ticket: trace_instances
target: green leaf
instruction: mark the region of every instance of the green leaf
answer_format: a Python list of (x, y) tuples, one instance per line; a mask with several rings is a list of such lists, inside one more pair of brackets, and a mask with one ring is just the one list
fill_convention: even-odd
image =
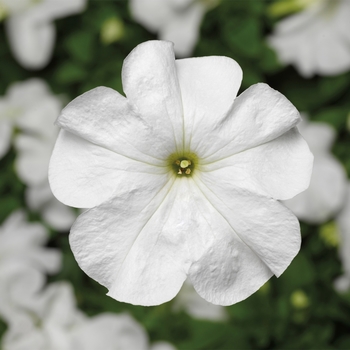
[(82, 68), (79, 64), (71, 62), (67, 62), (60, 66), (57, 70), (55, 76), (56, 81), (61, 84), (69, 84), (78, 82), (82, 81), (86, 78), (87, 74), (88, 73), (86, 69)]
[(72, 58), (83, 63), (87, 63), (92, 61), (94, 52), (94, 34), (87, 30), (76, 32), (68, 37), (65, 45), (66, 49)]

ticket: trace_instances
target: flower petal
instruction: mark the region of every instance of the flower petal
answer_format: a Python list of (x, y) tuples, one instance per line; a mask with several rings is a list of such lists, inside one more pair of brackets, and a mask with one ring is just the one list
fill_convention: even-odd
[(240, 86), (242, 79), (242, 71), (239, 65), (232, 59), (225, 57), (207, 57), (184, 59), (175, 61), (181, 90), (185, 122), (185, 149), (189, 149), (201, 156), (200, 152), (205, 152), (213, 147), (212, 142), (218, 142), (219, 135), (212, 136), (212, 132), (222, 123), (233, 104)]
[(38, 138), (31, 135), (20, 134), (15, 139), (15, 146), (18, 153), (15, 162), (15, 167), (18, 177), (27, 185), (35, 186), (47, 180), (48, 174), (48, 167), (52, 146), (47, 147), (47, 144)]
[(197, 155), (207, 163), (218, 160), (257, 146), (270, 141), (282, 135), (295, 126), (300, 121), (300, 117), (299, 113), (293, 105), (281, 94), (266, 84), (260, 83), (250, 87), (239, 96), (237, 97), (229, 114), (224, 118), (219, 121), (209, 135), (202, 135), (207, 137), (202, 144), (203, 148), (199, 149)]
[(54, 197), (47, 181), (37, 186), (28, 187), (25, 194), (27, 204), (30, 209), (41, 213), (43, 220), (56, 230), (63, 231), (69, 230), (71, 226), (74, 222), (77, 216), (71, 208), (66, 206), (60, 202)]
[(17, 61), (24, 67), (28, 69), (40, 69), (46, 66), (51, 57), (55, 40), (56, 33), (54, 25), (48, 22), (37, 23), (37, 21), (25, 13), (20, 13), (7, 19), (5, 23), (10, 46)]
[(49, 167), (49, 180), (52, 192), (60, 201), (67, 205), (80, 208), (89, 208), (100, 204), (105, 201), (113, 195), (118, 195), (119, 192), (131, 188), (137, 184), (150, 184), (157, 181), (162, 182), (161, 178), (168, 168), (148, 164), (130, 159), (113, 152), (105, 148), (89, 142), (64, 130), (61, 130), (56, 143), (51, 159)]
[(277, 199), (288, 199), (296, 195), (305, 190), (309, 186), (312, 169), (313, 157), (305, 141), (295, 127), (281, 136), (271, 141), (254, 148), (239, 153), (219, 161), (200, 166), (202, 171), (212, 171), (214, 176), (218, 178), (225, 176), (225, 179), (236, 186), (247, 189), (253, 192), (267, 195)]
[(173, 49), (173, 44), (165, 41), (148, 41), (137, 46), (127, 57), (124, 61), (122, 72), (123, 88), (125, 93), (130, 101), (137, 107), (139, 112), (144, 120), (151, 125), (155, 134), (164, 135), (165, 139), (172, 140), (176, 145), (178, 150), (182, 151), (183, 145), (183, 115), (181, 98), (181, 94), (178, 82)]
[(86, 0), (47, 0), (41, 2), (34, 7), (28, 11), (28, 14), (34, 18), (38, 23), (52, 21), (56, 19), (65, 17), (82, 12), (86, 6)]
[(312, 224), (319, 224), (325, 222), (337, 213), (344, 202), (346, 191), (346, 174), (342, 165), (333, 156), (326, 154), (315, 156), (314, 165), (309, 188), (302, 193), (284, 203), (287, 207), (291, 209), (298, 218)]
[(196, 183), (211, 204), (222, 216), (239, 237), (266, 265), (277, 277), (286, 269), (299, 250), (300, 246), (300, 232), (299, 223), (296, 217), (285, 207), (277, 201), (262, 195), (253, 193), (248, 190), (237, 187), (231, 184), (230, 178), (212, 173), (201, 173), (195, 177)]
[(203, 4), (199, 2), (195, 2), (185, 9), (186, 10), (175, 11), (170, 19), (160, 29), (160, 39), (164, 40), (168, 40), (174, 43), (174, 50), (177, 56), (181, 57), (185, 57), (191, 54), (197, 42), (199, 34), (199, 30), (201, 22), (205, 13), (205, 9)]
[(9, 38), (10, 45), (14, 55), (22, 66), (29, 69), (40, 69), (47, 65), (51, 57), (55, 41), (56, 32), (54, 26), (51, 22), (52, 20), (82, 11), (85, 6), (86, 0), (52, 0), (42, 2), (28, 10), (13, 15), (6, 20), (6, 24), (7, 34)]
[(336, 137), (335, 129), (328, 124), (323, 122), (308, 122), (307, 118), (302, 114), (303, 121), (298, 125), (298, 129), (303, 137), (306, 141), (309, 146), (311, 151), (315, 154), (321, 153), (322, 155), (326, 152), (330, 152)]
[(156, 32), (163, 26), (167, 23), (172, 16), (174, 11), (171, 5), (169, 0), (147, 0), (149, 1), (141, 0), (129, 0), (131, 14), (134, 19), (148, 30), (152, 32)]
[(98, 87), (83, 94), (75, 99), (64, 108), (57, 121), (57, 125), (66, 130), (91, 142), (122, 155), (141, 161), (158, 165), (163, 163), (162, 159), (166, 158), (169, 154), (173, 153), (175, 149), (171, 142), (164, 140), (162, 130), (154, 130), (150, 125), (147, 120), (140, 116), (138, 112), (135, 108), (127, 99), (111, 88), (103, 87)]
[(72, 333), (72, 348), (76, 350), (94, 350), (99, 349), (110, 350), (114, 349), (127, 350), (134, 349), (141, 350), (145, 350), (149, 349), (148, 344), (148, 337), (141, 325), (138, 324), (133, 318), (126, 314), (120, 314), (104, 313), (91, 318), (85, 322), (75, 327)]
[(11, 143), (12, 132), (13, 128), (12, 123), (6, 120), (1, 120), (0, 123), (0, 159), (6, 154), (10, 147)]
[(170, 300), (177, 294), (184, 281), (192, 259), (198, 259), (203, 249), (213, 238), (206, 236), (206, 223), (202, 218), (202, 214), (193, 204), (189, 185), (190, 179), (177, 179), (171, 178), (161, 190), (144, 185), (132, 191), (127, 191), (123, 194), (106, 202), (101, 205), (86, 212), (79, 217), (71, 229), (70, 240), (71, 248), (81, 268), (92, 277), (109, 289), (108, 295), (120, 301), (143, 305), (156, 305)]

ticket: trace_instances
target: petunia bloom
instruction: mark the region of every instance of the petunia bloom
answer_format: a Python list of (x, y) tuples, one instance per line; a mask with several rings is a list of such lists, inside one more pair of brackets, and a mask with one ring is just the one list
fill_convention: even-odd
[(21, 211), (16, 211), (10, 215), (0, 227), (0, 269), (5, 265), (15, 262), (17, 264), (21, 263), (24, 265), (33, 267), (40, 271), (52, 273), (57, 272), (60, 267), (61, 254), (56, 249), (42, 247), (48, 240), (48, 234), (44, 226), (38, 223), (31, 223), (27, 221), (25, 213)]
[(61, 128), (50, 163), (49, 180), (53, 192), (63, 203), (78, 207), (92, 208), (78, 217), (71, 230), (70, 237), (71, 248), (81, 268), (90, 276), (109, 289), (108, 295), (118, 300), (140, 305), (157, 305), (175, 297), (188, 275), (197, 292), (209, 302), (224, 305), (236, 303), (252, 294), (274, 274), (279, 277), (300, 249), (300, 230), (298, 220), (278, 199), (287, 199), (306, 189), (310, 179), (313, 155), (295, 127), (300, 120), (299, 112), (285, 97), (265, 84), (254, 85), (236, 98), (243, 72), (235, 61), (226, 57), (207, 57), (175, 60), (172, 42), (150, 41), (137, 46), (124, 61), (122, 73), (124, 91), (127, 98), (107, 87), (98, 87), (75, 99), (62, 112), (56, 123)]
[[(71, 285), (65, 282), (51, 283), (46, 289), (37, 293), (35, 300), (22, 306), (22, 319), (16, 318), (22, 322), (22, 328), (11, 325), (5, 334), (1, 345), (4, 350), (25, 350), (29, 349), (42, 350), (94, 350), (98, 349), (111, 350), (117, 349), (124, 350), (134, 349), (143, 350), (150, 349), (146, 332), (131, 316), (124, 314), (103, 313), (94, 317), (90, 318), (77, 309), (74, 294)], [(169, 343), (163, 343), (170, 345), (167, 349), (164, 345), (164, 350), (174, 349)]]
[(336, 289), (341, 292), (348, 291), (350, 288), (350, 232), (350, 184), (348, 182), (346, 192), (346, 199), (345, 204), (338, 216), (337, 214), (336, 221), (340, 237), (339, 252), (340, 259), (343, 267), (343, 275), (337, 278), (334, 283)]
[[(39, 79), (30, 79), (23, 82), (18, 82), (10, 86), (5, 97), (0, 100), (0, 117), (3, 121), (0, 125), (0, 133), (4, 133), (6, 142), (0, 142), (4, 146), (0, 150), (0, 155), (6, 153), (13, 139), (17, 153), (15, 161), (15, 168), (18, 176), (27, 187), (26, 194), (26, 201), (29, 208), (34, 211), (41, 213), (44, 221), (54, 228), (60, 230), (67, 230), (75, 220), (76, 216), (72, 209), (65, 206), (53, 196), (48, 183), (48, 166), (52, 150), (59, 130), (53, 124), (63, 106), (61, 99), (51, 93), (46, 83)], [(13, 129), (17, 129), (17, 133), (13, 137)]]
[(292, 210), (299, 219), (311, 224), (321, 224), (335, 216), (344, 204), (347, 183), (345, 170), (340, 162), (332, 155), (331, 150), (336, 134), (334, 129), (326, 123), (318, 122), (307, 122), (305, 116), (303, 116), (303, 122), (299, 124), (298, 128), (301, 134), (307, 142), (314, 156), (314, 164), (309, 189), (291, 199), (284, 202), (285, 205)]
[(61, 265), (61, 253), (55, 249), (44, 247), (49, 237), (45, 227), (38, 223), (31, 223), (27, 222), (25, 213), (21, 211), (16, 211), (7, 218), (0, 228), (0, 316), (15, 328), (21, 329), (22, 326), (27, 323), (27, 319), (19, 310), (19, 305), (31, 304), (33, 300), (33, 295), (44, 285), (44, 273), (57, 273)]
[(181, 57), (185, 57), (191, 54), (198, 40), (200, 26), (205, 13), (210, 9), (218, 4), (220, 0), (130, 0), (130, 10), (133, 18), (151, 32), (158, 33), (160, 39), (174, 42), (174, 49), (177, 56)]
[(335, 75), (346, 72), (350, 69), (350, 1), (346, 0), (318, 0), (311, 1), (309, 6), (301, 12), (293, 15), (282, 20), (277, 24), (272, 34), (268, 39), (270, 44), (276, 51), (281, 62), (294, 65), (303, 77), (310, 77), (316, 74), (328, 76)]
[(54, 24), (52, 22), (57, 19), (78, 13), (84, 10), (86, 4), (86, 0), (0, 0), (0, 12), (5, 18), (5, 25), (10, 46), (17, 61), (24, 67), (28, 69), (41, 69), (47, 65), (51, 57), (54, 47), (56, 32)]
[(174, 311), (178, 311), (182, 310), (194, 318), (199, 319), (204, 319), (214, 321), (226, 321), (228, 317), (225, 307), (219, 305), (215, 305), (206, 301), (197, 294), (189, 280), (186, 280), (183, 285), (181, 289), (177, 295), (174, 300), (173, 309)]

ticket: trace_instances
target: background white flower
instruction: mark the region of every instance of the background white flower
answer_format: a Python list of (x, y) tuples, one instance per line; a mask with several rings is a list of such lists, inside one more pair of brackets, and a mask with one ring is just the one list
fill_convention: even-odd
[(215, 321), (225, 321), (229, 318), (225, 308), (222, 306), (213, 304), (208, 302), (200, 297), (189, 280), (186, 280), (183, 285), (181, 289), (175, 298), (173, 306), (174, 311), (178, 311), (183, 310), (187, 313), (194, 318), (201, 319), (205, 319)]
[(86, 0), (0, 0), (1, 11), (5, 16), (5, 25), (9, 41), (13, 54), (18, 62), (24, 67), (28, 69), (40, 69), (47, 65), (51, 57), (54, 46), (56, 34), (55, 26), (52, 22), (56, 19), (78, 13), (84, 10), (86, 4)]
[(56, 249), (46, 248), (43, 247), (48, 240), (48, 235), (44, 226), (39, 223), (29, 223), (26, 218), (26, 215), (21, 211), (16, 211), (7, 218), (0, 228), (0, 266), (6, 263), (6, 264), (14, 262), (17, 264), (21, 262), (24, 265), (29, 265), (43, 272), (53, 273), (58, 271), (60, 264), (60, 254)]
[(58, 128), (53, 125), (62, 108), (62, 101), (51, 93), (46, 83), (39, 79), (29, 79), (29, 80), (13, 84), (8, 90), (7, 94), (0, 102), (0, 120), (5, 120), (0, 126), (0, 131), (6, 135), (6, 142), (0, 142), (3, 146), (3, 151), (9, 148), (13, 128), (19, 129), (14, 138), (14, 142), (17, 153), (15, 164), (15, 168), (18, 176), (28, 187), (26, 191), (26, 201), (30, 209), (41, 213), (45, 221), (54, 228), (60, 230), (68, 230), (76, 218), (75, 212), (56, 200), (49, 188), (48, 181), (48, 166), (52, 150), (58, 133)]
[(348, 182), (346, 193), (346, 201), (344, 206), (339, 214), (336, 218), (336, 221), (340, 238), (339, 247), (339, 253), (340, 259), (342, 263), (344, 274), (336, 279), (334, 283), (336, 289), (342, 292), (346, 291), (350, 289), (350, 185)]
[(130, 10), (133, 18), (151, 32), (158, 33), (160, 39), (173, 41), (175, 53), (180, 57), (184, 57), (190, 55), (196, 45), (199, 35), (199, 31), (201, 23), (206, 11), (219, 3), (219, 0), (130, 0)]
[[(108, 350), (145, 350), (149, 349), (148, 337), (144, 329), (130, 316), (126, 314), (119, 314), (105, 313), (89, 318), (76, 308), (74, 294), (70, 284), (63, 282), (50, 284), (44, 291), (38, 292), (32, 303), (22, 304), (22, 328), (18, 327), (14, 324), (10, 326), (3, 339), (2, 345), (4, 350), (95, 350), (99, 349)], [(163, 349), (175, 349), (169, 344), (167, 348), (165, 342)], [(17, 314), (17, 321), (20, 319)], [(24, 317), (27, 322), (23, 322)]]
[(319, 122), (308, 122), (307, 117), (303, 115), (303, 121), (298, 127), (301, 134), (305, 139), (314, 155), (314, 165), (309, 188), (295, 197), (283, 203), (292, 210), (299, 219), (312, 224), (319, 224), (324, 222), (335, 216), (335, 215), (341, 208), (344, 202), (346, 194), (346, 185), (347, 183), (345, 170), (340, 162), (331, 154), (331, 148), (334, 142), (336, 135), (335, 131), (332, 127), (325, 123)]
[(288, 266), (300, 248), (300, 232), (298, 219), (277, 200), (287, 199), (304, 190), (309, 184), (313, 158), (306, 143), (295, 128), (300, 119), (298, 111), (285, 97), (265, 84), (254, 85), (235, 99), (242, 79), (242, 71), (236, 62), (226, 57), (205, 57), (175, 61), (172, 43), (152, 40), (137, 46), (125, 60), (122, 73), (124, 91), (127, 99), (110, 88), (100, 87), (87, 92), (70, 103), (63, 111), (57, 122), (61, 129), (50, 163), (49, 180), (54, 193), (62, 202), (78, 207), (92, 208), (81, 215), (73, 225), (70, 236), (71, 247), (81, 268), (110, 290), (108, 295), (118, 300), (143, 305), (155, 305), (173, 299), (188, 276), (199, 294), (205, 299), (216, 304), (227, 305), (243, 300), (253, 293), (273, 275), (279, 276)]
[(277, 52), (280, 60), (286, 64), (293, 64), (303, 77), (310, 77), (315, 74), (324, 75), (336, 75), (348, 71), (350, 67), (350, 1), (346, 0), (318, 0), (313, 2), (303, 11), (278, 22), (272, 34), (268, 39), (269, 43)]
[(44, 273), (56, 273), (59, 269), (61, 265), (61, 253), (55, 249), (44, 247), (48, 239), (48, 234), (45, 228), (39, 223), (31, 223), (27, 222), (25, 213), (21, 211), (16, 211), (8, 217), (0, 228), (0, 316), (17, 329), (22, 329), (27, 322), (27, 318), (23, 317), (22, 313), (18, 311), (19, 306), (23, 306), (33, 304), (33, 296), (44, 285)]

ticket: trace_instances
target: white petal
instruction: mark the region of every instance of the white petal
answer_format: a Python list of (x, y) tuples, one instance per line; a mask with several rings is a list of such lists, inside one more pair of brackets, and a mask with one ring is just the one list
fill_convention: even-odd
[(192, 201), (190, 186), (191, 179), (184, 178), (175, 180), (171, 178), (167, 184), (159, 191), (146, 186), (128, 192), (82, 214), (73, 226), (71, 231), (70, 240), (71, 247), (81, 268), (92, 277), (109, 289), (108, 295), (118, 300), (140, 305), (156, 305), (172, 299), (177, 293), (186, 277), (191, 261), (199, 258), (204, 248), (212, 241), (213, 237), (207, 235), (207, 225), (203, 214)]
[(110, 313), (104, 313), (89, 319), (74, 329), (72, 333), (73, 341), (72, 345), (74, 350), (97, 350), (95, 349), (112, 350), (116, 349), (121, 350), (132, 350), (130, 349), (144, 350), (148, 350), (148, 338), (143, 328), (133, 318), (126, 314), (117, 315)]
[(61, 130), (52, 155), (49, 168), (49, 181), (53, 194), (62, 202), (67, 205), (80, 208), (87, 208), (95, 206), (103, 202), (112, 196), (124, 191), (125, 189), (130, 188), (139, 183), (142, 185), (156, 181), (160, 181), (168, 168), (148, 164), (131, 159), (113, 152), (103, 147), (98, 146), (72, 134), (66, 131)]
[(48, 22), (37, 23), (37, 21), (29, 16), (25, 13), (11, 16), (5, 23), (11, 49), (16, 59), (24, 68), (31, 69), (40, 69), (46, 66), (50, 60), (54, 45), (56, 33), (54, 25), (52, 23)]
[(189, 280), (186, 280), (182, 288), (179, 293), (176, 297), (173, 305), (175, 310), (183, 310), (193, 317), (199, 319), (205, 319), (215, 321), (224, 321), (228, 319), (228, 315), (224, 307), (210, 303), (200, 297)]
[(239, 153), (219, 161), (200, 166), (202, 171), (212, 171), (213, 176), (220, 178), (224, 175), (226, 180), (239, 187), (244, 188), (256, 193), (261, 193), (276, 199), (289, 199), (303, 191), (309, 186), (312, 171), (313, 157), (307, 145), (295, 127), (288, 132), (272, 141), (263, 144), (259, 146)]
[(47, 180), (48, 174), (48, 168), (52, 145), (47, 146), (47, 143), (36, 137), (30, 135), (20, 134), (15, 139), (15, 146), (18, 153), (15, 162), (15, 168), (18, 176), (26, 185), (30, 185), (32, 186), (37, 185)]
[(12, 132), (13, 126), (12, 128), (12, 123), (6, 120), (0, 120), (0, 159), (6, 154), (10, 147), (11, 143)]
[(130, 7), (130, 11), (132, 16), (137, 22), (141, 24), (147, 29), (152, 32), (156, 32), (163, 26), (172, 18), (174, 10), (170, 5), (171, 0), (129, 0)]
[[(350, 287), (350, 257), (349, 253), (350, 249), (350, 185), (348, 182), (346, 193), (346, 200), (343, 208), (338, 216), (337, 215), (336, 222), (339, 230), (340, 238), (339, 252), (339, 256), (342, 262), (342, 266), (345, 273), (344, 279), (348, 278), (348, 287)], [(340, 280), (338, 284), (341, 284)]]
[(9, 324), (9, 328), (15, 332), (24, 332), (31, 328), (32, 318), (27, 312), (24, 312), (25, 308), (29, 306), (34, 309), (39, 307), (36, 296), (38, 292), (43, 286), (45, 282), (45, 279), (43, 274), (35, 268), (19, 261), (14, 261), (10, 262), (2, 262), (0, 269), (0, 316)]
[(53, 195), (47, 181), (37, 186), (27, 188), (26, 195), (26, 202), (29, 208), (33, 210), (41, 213), (43, 220), (56, 230), (63, 231), (69, 230), (69, 229), (75, 220), (77, 215), (71, 208), (66, 206), (57, 200)]
[(74, 325), (75, 321), (79, 319), (79, 315), (78, 311), (76, 307), (76, 302), (73, 289), (71, 285), (67, 282), (61, 281), (62, 282), (50, 283), (44, 291), (41, 296), (43, 306), (38, 315), (44, 323), (50, 323), (58, 327), (67, 327)]
[[(193, 256), (193, 262), (189, 271), (189, 277), (199, 295), (209, 302), (219, 305), (230, 305), (245, 299), (261, 287), (273, 274), (263, 261), (259, 257), (240, 237), (236, 231), (235, 227), (231, 226), (230, 220), (223, 216), (217, 208), (208, 199), (206, 194), (207, 190), (200, 187), (191, 187), (194, 203), (203, 216), (207, 226), (199, 231), (198, 236), (203, 236), (203, 241), (201, 245), (197, 243), (197, 247), (203, 245), (200, 256)], [(196, 181), (198, 185), (198, 179)]]
[(13, 83), (9, 88), (7, 92), (8, 97), (12, 104), (20, 106), (24, 110), (29, 109), (33, 106), (39, 104), (48, 98), (52, 98), (51, 94), (49, 90), (48, 86), (45, 81), (38, 78), (32, 78), (25, 81)]
[(127, 57), (124, 61), (122, 72), (123, 88), (126, 95), (131, 102), (137, 107), (139, 112), (144, 120), (151, 125), (155, 134), (162, 135), (173, 143), (175, 142), (177, 149), (181, 151), (183, 146), (183, 115), (181, 98), (181, 94), (178, 82), (173, 49), (173, 44), (165, 41), (148, 41), (137, 46)]
[(46, 22), (76, 14), (82, 12), (86, 6), (87, 0), (46, 0), (41, 2), (36, 6), (29, 11), (31, 16), (38, 22)]
[(4, 223), (1, 228), (0, 237), (1, 244), (0, 249), (3, 261), (14, 261), (33, 266), (42, 271), (53, 273), (57, 272), (61, 265), (61, 253), (55, 249), (42, 247), (48, 239), (48, 235), (46, 229), (40, 223), (30, 223), (26, 221), (26, 218), (23, 212), (17, 211), (10, 216)]
[(167, 342), (162, 341), (158, 341), (154, 343), (153, 343), (151, 347), (150, 346), (150, 350), (176, 350), (176, 348), (171, 344)]
[(350, 52), (348, 49), (349, 38), (348, 17), (349, 11), (348, 1), (341, 1), (335, 5), (334, 9), (329, 10), (330, 4), (326, 1), (319, 1), (306, 10), (293, 16), (284, 19), (278, 23), (272, 36), (268, 39), (271, 45), (277, 52), (282, 62), (294, 64), (302, 76), (306, 77), (310, 77), (316, 73), (324, 75), (335, 75), (347, 71), (350, 67)]
[(10, 45), (14, 55), (21, 65), (28, 69), (40, 69), (47, 65), (51, 57), (55, 41), (56, 32), (54, 26), (51, 22), (52, 20), (82, 11), (85, 6), (86, 0), (66, 0), (62, 1), (54, 0), (46, 0), (28, 10), (14, 15), (7, 19), (6, 24), (7, 33), (9, 38)]
[[(42, 96), (38, 95), (33, 97), (34, 101), (28, 101), (28, 105), (22, 106), (23, 110), (16, 120), (16, 125), (22, 133), (28, 133), (39, 138), (48, 143), (46, 147), (52, 148), (59, 130), (54, 124), (62, 109), (62, 103), (56, 96)], [(39, 101), (35, 101), (35, 99), (39, 99)], [(32, 84), (27, 87), (34, 85)]]
[(144, 162), (158, 165), (164, 163), (161, 159), (167, 158), (175, 149), (169, 140), (164, 138), (164, 132), (154, 129), (146, 118), (142, 117), (132, 104), (124, 97), (114, 90), (106, 87), (98, 87), (83, 94), (75, 99), (66, 106), (63, 110), (57, 121), (57, 125), (66, 130), (91, 142), (122, 155)]
[(307, 190), (293, 198), (285, 202), (286, 206), (291, 209), (298, 218), (306, 222), (313, 224), (319, 224), (325, 222), (337, 213), (344, 202), (346, 185), (346, 175), (343, 167), (333, 156), (326, 154), (320, 154), (315, 157), (313, 169), (309, 187)]
[[(141, 187), (131, 192), (127, 192), (82, 214), (73, 225), (70, 236), (70, 245), (76, 259), (83, 270), (110, 290), (108, 295), (118, 300), (140, 305), (155, 305), (169, 300), (174, 297), (180, 288), (186, 276), (179, 262), (183, 259), (183, 254), (177, 248), (181, 241), (172, 231), (167, 234), (161, 235), (163, 227), (167, 224), (176, 194), (174, 190), (170, 191), (175, 180), (171, 179), (161, 190), (156, 190), (149, 187)], [(169, 191), (173, 195), (170, 200), (167, 195)]]
[(176, 61), (177, 72), (181, 90), (185, 122), (185, 149), (190, 149), (194, 152), (199, 152), (198, 156), (201, 156), (200, 152), (204, 152), (212, 147), (212, 142), (220, 142), (213, 137), (219, 138), (220, 135), (211, 136), (218, 124), (222, 123), (233, 104), (240, 86), (242, 78), (242, 71), (238, 64), (232, 59), (225, 57), (203, 57), (199, 58), (184, 59)]
[(218, 160), (257, 146), (270, 141), (282, 135), (295, 126), (300, 121), (300, 117), (299, 113), (293, 105), (281, 94), (267, 85), (262, 83), (252, 86), (235, 99), (233, 107), (227, 117), (220, 120), (202, 145), (208, 145), (205, 150), (199, 149), (197, 153), (199, 157), (204, 158), (204, 162), (207, 163)]
[(315, 154), (319, 154), (319, 153), (323, 154), (326, 152), (330, 152), (332, 146), (334, 142), (336, 135), (334, 128), (327, 124), (322, 122), (308, 122), (303, 120), (298, 126), (299, 131), (309, 145), (311, 151)]
[(174, 43), (174, 50), (177, 56), (182, 57), (190, 56), (198, 40), (200, 25), (204, 15), (205, 11), (204, 5), (199, 2), (195, 2), (184, 10), (174, 12), (172, 17), (164, 24), (160, 30), (160, 39), (170, 41)]
[(56, 198), (52, 197), (45, 207), (43, 207), (41, 212), (43, 220), (47, 223), (53, 228), (60, 231), (68, 231), (74, 222), (77, 216), (74, 211), (57, 200)]
[(232, 185), (230, 180), (225, 173), (218, 171), (220, 177), (215, 173), (201, 173), (195, 177), (197, 184), (212, 205), (222, 216), (242, 241), (242, 244), (246, 244), (277, 277), (281, 275), (298, 252), (300, 247), (300, 232), (299, 223), (295, 216), (286, 208), (276, 200), (260, 195), (255, 194), (247, 190)]

